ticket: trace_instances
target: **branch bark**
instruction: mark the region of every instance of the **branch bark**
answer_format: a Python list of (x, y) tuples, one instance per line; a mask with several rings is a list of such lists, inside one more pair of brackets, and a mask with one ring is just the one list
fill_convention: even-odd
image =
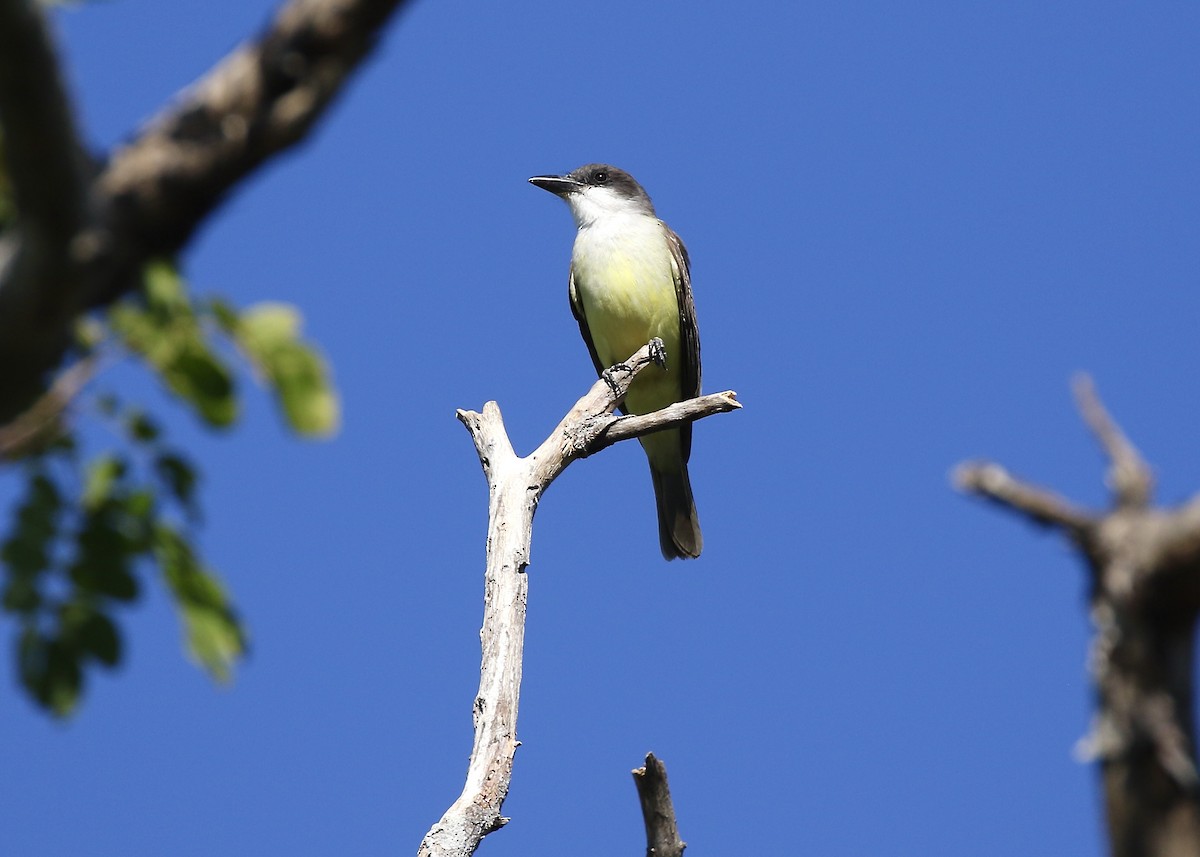
[(47, 373), (62, 360), (70, 345), (72, 324), (79, 312), (108, 304), (137, 287), (146, 260), (176, 254), (233, 188), (265, 162), (303, 139), (369, 52), (386, 22), (408, 0), (289, 0), (258, 39), (237, 49), (165, 109), (156, 120), (96, 169), (88, 169), (75, 138), (70, 108), (59, 78), (58, 63), (37, 0), (0, 0), (0, 117), (5, 133), (5, 159), (17, 191), (18, 225), (0, 237), (0, 417), (0, 425), (20, 414), (45, 389)]
[(480, 688), (473, 705), (474, 742), (463, 792), (424, 837), (417, 857), (470, 857), (486, 835), (508, 822), (500, 813), (510, 785), (515, 748), (525, 623), (533, 517), (543, 493), (571, 462), (624, 439), (741, 407), (732, 391), (695, 400), (641, 417), (630, 428), (627, 419), (613, 414), (636, 374), (651, 362), (649, 344), (624, 363), (611, 368), (574, 406), (537, 449), (524, 458), (517, 456), (506, 433), (498, 404), (488, 401), (481, 413), (459, 410), (457, 416), (471, 435), (488, 483), (489, 507)]
[(670, 794), (665, 764), (651, 753), (647, 753), (645, 766), (632, 771), (642, 810), (647, 842), (646, 857), (682, 857), (687, 844), (680, 839), (672, 800)]
[(0, 425), (15, 417), (42, 392), (44, 372), (54, 365), (69, 343), (69, 321), (80, 308), (76, 295), (79, 279), (75, 241), (87, 221), (87, 168), (47, 23), (37, 0), (0, 0), (0, 126), (3, 130), (3, 153), (19, 216), (18, 223), (0, 234), (0, 372)]
[(24, 230), (63, 254), (83, 220), (86, 193), (84, 170), (86, 159), (82, 156), (71, 108), (59, 70), (49, 30), (37, 0), (0, 0), (0, 105), (0, 125), (4, 130), (4, 151)]
[[(109, 241), (134, 244), (139, 257), (175, 253), (234, 186), (268, 160), (304, 137), (376, 42), (383, 25), (404, 0), (292, 0), (281, 8), (269, 27), (256, 41), (239, 47), (179, 97), (130, 144), (116, 151), (95, 183), (107, 205)], [(88, 305), (105, 304), (130, 287), (125, 279), (96, 277), (89, 284)]]
[(1081, 414), (1108, 458), (1113, 508), (1105, 512), (1084, 512), (1046, 489), (1019, 481), (991, 463), (964, 464), (956, 472), (957, 487), (1007, 508), (1039, 524), (1063, 530), (1083, 554), (1091, 577), (1090, 613), (1094, 632), (1089, 663), (1099, 705), (1091, 735), (1082, 744), (1088, 756), (1100, 761), (1112, 853), (1118, 857), (1178, 857), (1200, 854), (1200, 786), (1192, 721), (1195, 630), (1200, 608), (1200, 496), (1172, 510), (1152, 506), (1153, 478), (1148, 466), (1105, 409), (1087, 377), (1074, 384)]

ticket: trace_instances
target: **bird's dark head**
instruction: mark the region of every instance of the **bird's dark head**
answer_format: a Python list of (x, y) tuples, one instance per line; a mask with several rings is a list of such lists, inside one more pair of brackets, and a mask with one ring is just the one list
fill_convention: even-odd
[(563, 175), (536, 176), (529, 179), (531, 183), (560, 197), (570, 205), (577, 220), (582, 223), (605, 214), (628, 213), (654, 215), (654, 208), (649, 195), (633, 176), (624, 170), (607, 164), (590, 163)]

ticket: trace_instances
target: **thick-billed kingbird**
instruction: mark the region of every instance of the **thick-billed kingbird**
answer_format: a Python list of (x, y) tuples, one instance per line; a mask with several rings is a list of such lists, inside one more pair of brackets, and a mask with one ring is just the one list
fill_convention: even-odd
[[(578, 228), (572, 252), (569, 282), (570, 304), (598, 373), (630, 356), (655, 337), (661, 339), (667, 355), (665, 367), (649, 365), (635, 378), (626, 396), (623, 411), (642, 415), (699, 395), (701, 375), (699, 343), (687, 252), (680, 238), (657, 217), (649, 195), (633, 177), (621, 169), (603, 164), (589, 164), (564, 175), (534, 176), (528, 181), (562, 198), (569, 205)], [(639, 438), (648, 458), (656, 497), (661, 550), (665, 558), (695, 558), (702, 552), (702, 540), (687, 469), (693, 428), (690, 423)]]

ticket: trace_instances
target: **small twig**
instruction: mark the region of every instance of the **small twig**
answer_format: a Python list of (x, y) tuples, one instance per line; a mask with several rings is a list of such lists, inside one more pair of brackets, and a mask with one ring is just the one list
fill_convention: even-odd
[(89, 355), (61, 373), (49, 389), (24, 413), (8, 424), (0, 427), (0, 461), (17, 459), (35, 449), (57, 429), (63, 413), (96, 373), (99, 359), (94, 355)]
[(494, 401), (486, 404), (481, 412), (459, 410), (457, 416), (470, 433), (489, 486), (489, 513), (480, 688), (474, 703), (475, 738), (463, 792), (425, 836), (418, 851), (419, 857), (470, 857), (486, 835), (508, 822), (500, 813), (509, 788), (516, 747), (516, 725), (522, 669), (523, 645), (533, 518), (540, 499), (552, 482), (572, 462), (620, 440), (739, 407), (733, 393), (721, 394), (698, 406), (686, 402), (637, 419), (636, 432), (626, 427), (613, 436), (604, 432), (625, 419), (611, 413), (623, 398), (637, 373), (651, 363), (649, 344), (624, 363), (611, 368), (574, 406), (540, 446), (526, 457), (517, 457), (505, 430), (500, 409)]
[(674, 404), (648, 415), (625, 415), (616, 417), (601, 430), (589, 449), (591, 454), (616, 443), (697, 420), (715, 414), (733, 411), (742, 407), (733, 390), (698, 397)]
[(632, 771), (642, 811), (647, 843), (646, 857), (681, 857), (687, 845), (679, 837), (674, 808), (670, 794), (665, 764), (651, 753), (647, 753), (645, 766)]
[(1081, 373), (1074, 381), (1073, 388), (1081, 415), (1110, 460), (1108, 479), (1110, 488), (1114, 491), (1117, 505), (1123, 507), (1144, 508), (1149, 504), (1153, 493), (1153, 477), (1149, 467), (1139, 453), (1112, 419), (1100, 399), (1090, 376)]

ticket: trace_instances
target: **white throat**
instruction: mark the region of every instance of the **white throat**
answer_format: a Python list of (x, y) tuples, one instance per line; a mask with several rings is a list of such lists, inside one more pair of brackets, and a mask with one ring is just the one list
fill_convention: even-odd
[(639, 201), (621, 195), (607, 187), (586, 187), (579, 191), (568, 195), (566, 199), (578, 227), (583, 229), (608, 221), (628, 221), (644, 218), (657, 222), (656, 216)]

